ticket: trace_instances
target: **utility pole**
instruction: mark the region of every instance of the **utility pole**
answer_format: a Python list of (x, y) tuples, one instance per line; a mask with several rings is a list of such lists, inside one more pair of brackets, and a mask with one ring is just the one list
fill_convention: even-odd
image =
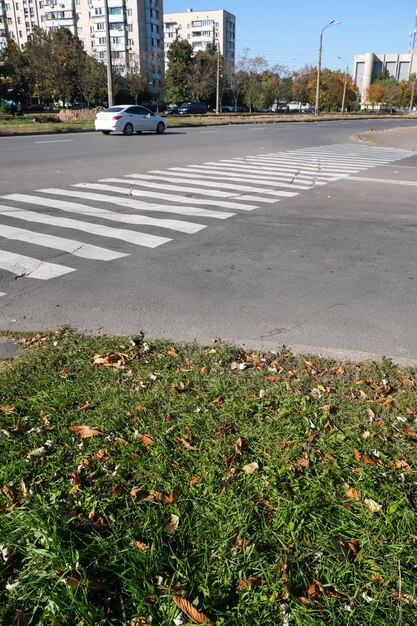
[(409, 112), (411, 113), (413, 109), (413, 105), (415, 89), (417, 81), (417, 76), (415, 73), (414, 76), (412, 80), (411, 97), (410, 100)]
[(337, 58), (343, 61), (347, 64), (346, 66), (346, 70), (345, 74), (342, 101), (342, 113), (346, 112), (345, 111), (345, 102), (346, 98), (347, 84), (349, 68), (348, 62), (344, 59), (338, 56)]
[(220, 46), (218, 41), (217, 46), (217, 68), (216, 89), (216, 115), (219, 115), (220, 111)]
[(340, 24), (342, 22), (338, 20), (333, 20), (321, 29), (320, 40), (318, 62), (317, 78), (316, 87), (316, 93), (315, 112), (316, 117), (319, 115), (320, 101), (320, 79), (321, 71), (322, 53), (323, 31), (329, 27)]
[(107, 65), (107, 77), (108, 99), (108, 107), (112, 107), (114, 103), (113, 94), (113, 77), (112, 70), (111, 47), (109, 21), (108, 4), (108, 0), (104, 0), (104, 10), (106, 33), (106, 43)]

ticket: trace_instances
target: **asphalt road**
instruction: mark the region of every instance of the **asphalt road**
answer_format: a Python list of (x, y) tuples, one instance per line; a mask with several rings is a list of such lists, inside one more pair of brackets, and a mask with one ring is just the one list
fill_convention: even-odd
[[(236, 126), (169, 130), (164, 136), (146, 135), (129, 137), (86, 134), (0, 138), (0, 329), (38, 331), (68, 324), (80, 332), (130, 334), (143, 330), (147, 336), (209, 343), (214, 337), (255, 348), (272, 349), (285, 345), (297, 350), (351, 358), (386, 355), (399, 362), (417, 362), (416, 304), (417, 296), (416, 240), (417, 153), (369, 147), (356, 141), (352, 135), (368, 130), (416, 123), (396, 120), (361, 120), (340, 122)], [(206, 192), (190, 181), (194, 166), (201, 166), (201, 175), (212, 174)], [(74, 197), (73, 193), (102, 193), (113, 200), (87, 200)], [(229, 184), (253, 188), (243, 198), (232, 197)], [(281, 168), (289, 172), (290, 184), (281, 187), (274, 176)], [(143, 175), (153, 170), (160, 172), (135, 181), (139, 187), (126, 186), (129, 174)], [(250, 158), (239, 172), (233, 169), (247, 157), (255, 157), (261, 168), (255, 175)], [(155, 218), (161, 223), (132, 224), (132, 215)], [(72, 251), (57, 248), (51, 237), (63, 238)], [(200, 210), (235, 215), (221, 220)], [(92, 189), (82, 184), (113, 186), (113, 191)], [(51, 206), (52, 199), (74, 203), (65, 207)], [(187, 206), (199, 209), (191, 216), (180, 212)], [(137, 232), (148, 238), (145, 246), (136, 242)], [(131, 201), (148, 203), (149, 211), (132, 205)], [(113, 259), (94, 258), (110, 251)], [(261, 170), (264, 183), (254, 180)], [(169, 175), (183, 181), (170, 183)], [(107, 177), (120, 181), (98, 182)], [(48, 270), (55, 276), (46, 281)], [(294, 195), (272, 195), (284, 191)], [(161, 192), (165, 198), (151, 196)]]

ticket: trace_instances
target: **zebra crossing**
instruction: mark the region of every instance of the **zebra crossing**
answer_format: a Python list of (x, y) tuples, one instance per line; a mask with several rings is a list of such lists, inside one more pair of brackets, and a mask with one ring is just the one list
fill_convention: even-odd
[[(153, 249), (173, 241), (176, 232), (183, 236), (194, 235), (210, 227), (214, 220), (226, 220), (261, 208), (266, 205), (293, 198), (299, 194), (336, 181), (350, 178), (372, 168), (414, 156), (413, 152), (388, 148), (378, 148), (357, 144), (334, 144), (317, 147), (303, 148), (273, 153), (265, 153), (207, 162), (152, 170), (146, 173), (133, 173), (118, 177), (101, 178), (93, 182), (80, 182), (65, 188), (41, 188), (31, 193), (13, 193), (0, 196), (0, 269), (13, 275), (40, 280), (48, 280), (78, 271), (75, 267), (45, 260), (42, 249), (55, 250), (87, 261), (112, 262), (132, 254), (131, 246)], [(11, 251), (3, 244), (8, 241), (20, 242), (18, 251)], [(101, 245), (92, 245), (85, 240), (92, 234)], [(118, 247), (125, 245), (125, 250), (113, 250), (115, 240), (119, 241)], [(24, 228), (22, 222), (30, 223), (30, 228)], [(37, 252), (35, 257), (30, 254), (35, 247)], [(7, 294), (0, 290), (0, 297)]]

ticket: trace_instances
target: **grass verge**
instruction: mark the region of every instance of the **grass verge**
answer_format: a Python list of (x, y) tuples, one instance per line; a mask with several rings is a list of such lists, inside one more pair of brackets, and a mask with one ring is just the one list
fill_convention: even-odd
[(389, 361), (351, 365), (281, 353), (249, 354), (218, 342), (207, 348), (125, 338), (83, 337), (64, 329), (53, 334), (22, 340), (28, 350), (0, 370), (0, 622), (4, 624), (169, 626), (175, 623), (206, 623), (231, 626), (410, 625), (417, 623), (417, 496), (416, 369), (400, 370)]

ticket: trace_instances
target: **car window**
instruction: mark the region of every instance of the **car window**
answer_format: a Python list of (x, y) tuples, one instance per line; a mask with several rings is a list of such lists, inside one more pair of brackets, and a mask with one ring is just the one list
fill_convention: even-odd
[(149, 115), (150, 113), (150, 111), (144, 107), (137, 107), (138, 111), (141, 115)]
[(124, 107), (120, 107), (114, 106), (116, 107), (111, 107), (106, 109), (105, 112), (118, 112), (122, 111)]
[(125, 108), (125, 113), (133, 114), (137, 114), (138, 112), (138, 110), (137, 110), (139, 107), (132, 106), (130, 107)]

